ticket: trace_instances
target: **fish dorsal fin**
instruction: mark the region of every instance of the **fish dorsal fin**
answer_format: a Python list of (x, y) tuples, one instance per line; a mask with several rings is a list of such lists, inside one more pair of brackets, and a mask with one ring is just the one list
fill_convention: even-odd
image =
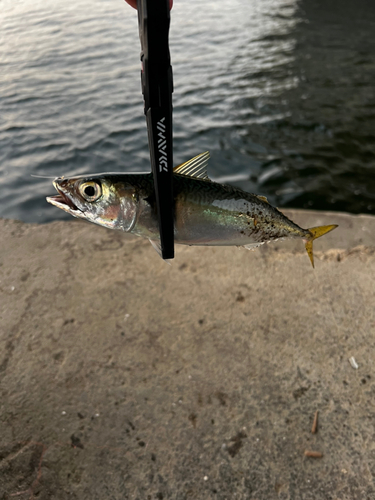
[(269, 204), (268, 199), (264, 196), (260, 195), (256, 195), (258, 199), (259, 199)]
[(174, 173), (193, 177), (202, 179), (209, 180), (207, 173), (207, 167), (210, 156), (209, 151), (197, 155), (197, 156), (182, 164), (175, 167), (173, 170)]

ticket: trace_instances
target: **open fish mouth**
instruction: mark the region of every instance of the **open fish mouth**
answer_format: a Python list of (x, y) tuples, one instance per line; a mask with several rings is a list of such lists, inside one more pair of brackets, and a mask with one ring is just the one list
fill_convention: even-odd
[(76, 206), (70, 198), (62, 192), (56, 184), (55, 185), (56, 190), (57, 188), (58, 194), (54, 196), (50, 196), (46, 198), (47, 202), (48, 202), (57, 207), (73, 215), (78, 215), (82, 213), (80, 209)]

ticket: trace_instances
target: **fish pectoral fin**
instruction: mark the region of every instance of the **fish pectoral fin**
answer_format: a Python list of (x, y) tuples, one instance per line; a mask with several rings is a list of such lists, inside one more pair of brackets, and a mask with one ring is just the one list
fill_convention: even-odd
[(188, 161), (177, 166), (173, 169), (173, 173), (202, 179), (209, 180), (207, 173), (207, 169), (208, 161), (210, 157), (210, 153), (207, 151), (196, 156)]
[[(159, 240), (155, 240), (149, 239), (150, 242), (152, 246), (159, 255), (162, 259), (163, 257), (162, 256), (161, 244)], [(168, 265), (171, 265), (171, 259), (163, 259)]]
[(331, 231), (338, 227), (338, 225), (327, 225), (325, 226), (321, 226), (310, 228), (308, 230), (310, 234), (305, 240), (305, 247), (313, 267), (314, 268), (313, 244), (313, 241), (318, 238)]
[(255, 242), (257, 243), (251, 243), (246, 245), (242, 245), (244, 246), (242, 247), (250, 250), (253, 250), (258, 247), (264, 244), (264, 242)]

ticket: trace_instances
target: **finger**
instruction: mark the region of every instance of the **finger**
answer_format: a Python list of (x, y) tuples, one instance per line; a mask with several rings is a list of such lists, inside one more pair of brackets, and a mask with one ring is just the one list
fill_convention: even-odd
[(125, 0), (126, 2), (134, 8), (137, 9), (137, 0)]

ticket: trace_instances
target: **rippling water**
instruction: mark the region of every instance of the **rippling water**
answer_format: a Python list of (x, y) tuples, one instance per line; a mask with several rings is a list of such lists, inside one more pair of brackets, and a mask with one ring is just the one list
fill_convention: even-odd
[[(219, 0), (203, 2), (196, 0), (175, 0), (172, 16), (170, 41), (174, 78), (174, 157), (176, 165), (205, 150), (211, 150), (210, 177), (266, 196), (278, 206), (375, 213), (375, 2), (362, 0), (325, 2), (317, 0)], [(52, 193), (51, 180), (35, 178), (30, 174), (52, 176), (109, 171), (150, 171), (147, 137), (140, 87), (139, 42), (136, 12), (120, 0), (66, 0), (58, 3), (51, 0), (0, 1), (0, 216), (36, 222), (43, 222), (70, 217), (45, 203), (45, 196)]]

